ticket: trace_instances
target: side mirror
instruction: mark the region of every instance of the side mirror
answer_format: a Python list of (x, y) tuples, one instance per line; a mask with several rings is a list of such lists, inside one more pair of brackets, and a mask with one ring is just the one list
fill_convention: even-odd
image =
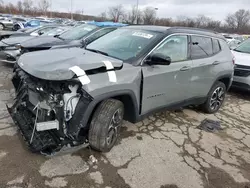
[(38, 34), (39, 36), (44, 34), (44, 32), (42, 31), (38, 31)]
[(88, 45), (89, 41), (87, 38), (85, 38), (81, 40), (81, 44), (82, 48), (84, 48)]
[(148, 64), (151, 65), (170, 65), (171, 63), (171, 58), (168, 56), (164, 55), (161, 53), (154, 53), (156, 54), (152, 54), (147, 61)]

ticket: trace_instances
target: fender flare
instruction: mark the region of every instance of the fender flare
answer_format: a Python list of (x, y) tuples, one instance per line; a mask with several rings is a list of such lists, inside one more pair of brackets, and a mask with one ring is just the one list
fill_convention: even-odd
[(133, 91), (129, 90), (119, 90), (121, 91), (116, 91), (103, 94), (96, 97), (93, 100), (88, 106), (86, 111), (83, 116), (83, 120), (81, 124), (84, 127), (86, 127), (87, 123), (88, 123), (93, 112), (99, 103), (107, 99), (121, 96), (123, 95), (127, 95), (131, 97), (133, 104), (135, 115), (135, 122), (138, 119), (139, 115), (139, 111), (138, 104), (136, 98), (136, 97)]
[(227, 85), (226, 86), (228, 90), (229, 90), (232, 84), (232, 79), (233, 75), (231, 74), (226, 74), (219, 76), (215, 81), (213, 84), (213, 85), (218, 81), (225, 78), (228, 79), (229, 77), (230, 81), (229, 79), (229, 84)]

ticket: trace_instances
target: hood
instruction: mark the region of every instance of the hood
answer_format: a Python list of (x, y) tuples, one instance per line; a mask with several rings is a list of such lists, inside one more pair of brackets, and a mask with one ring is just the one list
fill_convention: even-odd
[(39, 36), (41, 37), (37, 37), (31, 40), (23, 42), (21, 45), (23, 46), (21, 47), (28, 48), (33, 48), (37, 47), (41, 48), (42, 47), (47, 48), (57, 45), (63, 45), (68, 43), (70, 41), (60, 39), (53, 36)]
[(30, 36), (30, 33), (22, 32), (17, 31), (13, 33), (12, 32), (11, 37), (17, 37), (26, 36)]
[(11, 31), (1, 31), (0, 34), (0, 36), (11, 35), (15, 34), (17, 32)]
[(27, 40), (33, 39), (35, 37), (33, 36), (22, 36), (18, 37), (12, 37), (5, 39), (0, 42), (0, 46), (4, 46), (13, 45), (19, 44)]
[(77, 66), (85, 71), (97, 69), (102, 68), (107, 68), (103, 62), (104, 61), (110, 61), (114, 68), (121, 68), (123, 63), (122, 61), (109, 57), (79, 48), (69, 48), (67, 49), (60, 49), (41, 51), (29, 53), (25, 54), (20, 57), (18, 61), (18, 65), (26, 72), (31, 75), (38, 78), (48, 80), (67, 80), (72, 79), (76, 74), (69, 69), (73, 67)]
[(250, 66), (250, 54), (246, 53), (243, 53), (232, 50), (232, 52), (235, 58), (235, 64), (247, 66)]

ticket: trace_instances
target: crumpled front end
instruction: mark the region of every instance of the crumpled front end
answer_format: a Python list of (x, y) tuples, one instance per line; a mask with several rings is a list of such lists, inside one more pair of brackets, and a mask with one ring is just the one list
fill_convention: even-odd
[(50, 155), (61, 150), (62, 148), (79, 146), (87, 143), (87, 127), (81, 123), (84, 114), (89, 104), (92, 100), (91, 96), (83, 90), (79, 81), (73, 79), (66, 81), (51, 81), (39, 79), (30, 75), (25, 72), (17, 65), (14, 68), (14, 75), (12, 81), (16, 91), (16, 97), (13, 106), (8, 109), (11, 116), (15, 123), (19, 128), (30, 149), (34, 152), (39, 152)]

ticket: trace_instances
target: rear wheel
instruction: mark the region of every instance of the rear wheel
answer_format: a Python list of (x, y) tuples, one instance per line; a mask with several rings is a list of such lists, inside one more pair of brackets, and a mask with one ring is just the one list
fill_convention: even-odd
[(0, 23), (0, 30), (4, 30), (4, 28), (5, 28), (3, 24)]
[(89, 136), (88, 134), (90, 146), (97, 151), (106, 152), (110, 151), (114, 145), (115, 145), (117, 140), (119, 137), (120, 130), (122, 123), (124, 112), (124, 106), (122, 102), (118, 100), (113, 99), (109, 99), (107, 100), (102, 102), (95, 111), (92, 119), (90, 125)]
[(209, 92), (207, 100), (202, 106), (203, 111), (210, 114), (215, 113), (220, 109), (224, 101), (226, 92), (226, 87), (224, 83), (220, 82), (216, 82)]

